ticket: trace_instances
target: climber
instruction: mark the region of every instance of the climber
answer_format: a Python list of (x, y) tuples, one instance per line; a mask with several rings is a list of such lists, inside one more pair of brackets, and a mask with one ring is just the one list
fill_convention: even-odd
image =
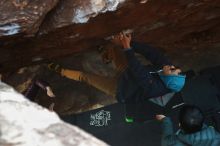
[(179, 124), (180, 128), (175, 134), (173, 131), (173, 127), (172, 122), (170, 118), (163, 115), (156, 115), (156, 119), (162, 123), (162, 146), (171, 146), (169, 145), (176, 146), (219, 146), (220, 144), (220, 134), (213, 128), (215, 127), (208, 126), (204, 124), (204, 116), (202, 112), (198, 107), (191, 105), (185, 105), (180, 109), (179, 118)]
[[(151, 47), (144, 43), (131, 42), (131, 34), (126, 34), (120, 33), (112, 38), (112, 42), (116, 45), (120, 45), (123, 49), (116, 47), (108, 47), (103, 54), (107, 59), (112, 61), (115, 66), (118, 73), (115, 78), (110, 78), (96, 75), (75, 70), (71, 70), (63, 68), (59, 65), (54, 63), (47, 64), (49, 69), (58, 73), (65, 77), (72, 79), (76, 81), (81, 81), (86, 83), (102, 91), (111, 96), (116, 98), (120, 103), (131, 103), (140, 102), (147, 99), (162, 96), (168, 93), (175, 92), (179, 92), (183, 88), (185, 81), (185, 75), (181, 75), (181, 70), (173, 65), (168, 59), (155, 48)], [(139, 62), (134, 54), (135, 52), (141, 54), (153, 64), (153, 65), (144, 66)]]

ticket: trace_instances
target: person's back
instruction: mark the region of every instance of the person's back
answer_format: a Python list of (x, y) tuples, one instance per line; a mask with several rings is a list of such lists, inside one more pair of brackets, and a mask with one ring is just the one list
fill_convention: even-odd
[(179, 130), (175, 133), (173, 132), (172, 121), (167, 117), (161, 115), (157, 115), (157, 119), (162, 121), (162, 146), (220, 146), (220, 134), (216, 131), (214, 127), (204, 125), (204, 118), (203, 114), (200, 109), (194, 106), (189, 105), (185, 105), (180, 111), (179, 118), (180, 126), (180, 130)]
[(199, 131), (191, 134), (187, 134), (182, 131), (181, 131), (178, 133), (176, 133), (177, 138), (179, 145), (194, 146), (220, 146), (220, 136), (218, 132), (214, 129), (214, 127), (203, 125), (203, 128)]

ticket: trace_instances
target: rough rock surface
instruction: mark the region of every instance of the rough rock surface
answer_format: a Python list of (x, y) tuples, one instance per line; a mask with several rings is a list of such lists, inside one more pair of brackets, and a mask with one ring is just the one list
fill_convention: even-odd
[(20, 94), (19, 94), (13, 89), (9, 86), (1, 82), (0, 83), (0, 146), (17, 146), (15, 145), (23, 146), (75, 146), (106, 146), (107, 144), (97, 139), (78, 128), (74, 126), (67, 124), (60, 120), (58, 116), (53, 112), (51, 112), (40, 106), (27, 100)]
[(44, 19), (45, 15), (57, 4), (58, 0), (46, 0), (48, 1), (42, 0), (37, 0), (33, 1), (29, 0), (1, 0), (0, 3), (0, 13), (1, 11), (0, 18), (0, 37), (18, 34), (22, 33), (26, 35), (33, 35), (38, 31), (41, 24)]
[[(6, 71), (26, 65), (33, 64), (53, 58), (58, 58), (79, 52), (89, 49), (94, 49), (105, 43), (104, 39), (123, 30), (129, 29), (133, 30), (133, 34), (135, 40), (140, 40), (165, 49), (172, 58), (177, 61), (178, 65), (182, 64), (186, 67), (191, 68), (199, 68), (207, 66), (207, 62), (212, 65), (219, 64), (220, 30), (220, 0), (169, 0), (167, 1), (155, 0), (66, 0), (58, 1), (54, 0), (46, 1), (39, 0), (34, 2), (27, 0), (3, 0), (0, 4), (0, 45), (1, 49), (0, 62), (0, 71)], [(19, 32), (20, 35), (16, 35), (5, 36), (6, 33)], [(32, 38), (29, 34), (34, 35)]]
[[(140, 41), (147, 42), (152, 45), (164, 49), (176, 65), (181, 66), (183, 70), (190, 69), (198, 70), (210, 66), (219, 65), (220, 61), (220, 0), (214, 0), (123, 0), (37, 0), (33, 1), (29, 0), (0, 0), (0, 73), (6, 72), (8, 74), (3, 74), (3, 79), (8, 83), (14, 87), (20, 92), (27, 87), (29, 81), (33, 78), (37, 76), (46, 80), (50, 83), (56, 95), (55, 101), (55, 110), (59, 115), (70, 114), (80, 112), (114, 103), (114, 99), (97, 90), (92, 87), (61, 77), (54, 73), (48, 71), (45, 64), (17, 69), (24, 66), (44, 63), (56, 59), (56, 61), (66, 68), (74, 69), (78, 69), (97, 74), (107, 76), (113, 76), (114, 72), (111, 65), (104, 65), (101, 61), (99, 54), (95, 50), (101, 46), (105, 46), (108, 38), (112, 35), (124, 30), (129, 30), (133, 31), (133, 39)], [(6, 119), (1, 114), (9, 116), (11, 120), (17, 120), (14, 126), (4, 125), (2, 129), (2, 122), (0, 122), (0, 145), (12, 145), (20, 144), (20, 138), (35, 136), (40, 139), (36, 142), (44, 141), (44, 144), (53, 145), (57, 144), (66, 145), (62, 140), (67, 140), (70, 144), (74, 144), (71, 142), (79, 142), (77, 138), (71, 135), (71, 139), (69, 139), (69, 132), (72, 128), (62, 123), (54, 113), (50, 113), (46, 110), (38, 106), (23, 99), (19, 100), (9, 98), (3, 101), (0, 93), (0, 121)], [(36, 110), (35, 106), (42, 115), (53, 116), (53, 121), (47, 121), (42, 129), (42, 124), (29, 124), (31, 132), (20, 134), (16, 128), (23, 129), (25, 125), (18, 126), (17, 124), (30, 122), (30, 117), (26, 119), (16, 116), (18, 111), (22, 113), (29, 112), (23, 116), (29, 115), (37, 121), (42, 120), (35, 117), (28, 113)], [(36, 102), (46, 108), (51, 102), (45, 94), (46, 93), (39, 92)], [(14, 139), (13, 143), (8, 143), (7, 138), (3, 136), (5, 130), (11, 131), (10, 127), (14, 129), (14, 132), (7, 133), (7, 137), (18, 135)], [(22, 144), (32, 145), (28, 139)], [(6, 113), (12, 107), (14, 114)], [(39, 130), (32, 130), (33, 126), (38, 126)], [(62, 133), (55, 131), (61, 127)], [(75, 132), (71, 133), (73, 135), (79, 132), (74, 128)], [(44, 137), (49, 137), (52, 141), (48, 141)], [(63, 139), (59, 141), (60, 133)], [(22, 107), (23, 111), (19, 111), (20, 107)], [(85, 142), (84, 145), (92, 145)], [(49, 118), (45, 116), (43, 120)]]
[[(133, 39), (149, 43), (164, 49), (176, 65), (180, 66), (184, 70), (191, 69), (198, 70), (210, 66), (219, 65), (220, 61), (220, 0), (169, 0), (165, 1), (157, 0), (59, 0), (38, 1), (22, 0), (1, 0), (0, 5), (0, 72), (12, 71), (2, 75), (4, 80), (19, 91), (21, 91), (33, 77), (38, 76), (49, 81), (57, 94), (55, 111), (60, 114), (66, 114), (78, 112), (106, 105), (115, 102), (113, 99), (91, 87), (61, 77), (50, 72), (42, 65), (38, 68), (30, 67), (31, 72), (21, 73), (16, 73), (14, 70), (23, 66), (43, 63), (49, 60), (54, 59), (66, 68), (74, 69), (78, 69), (101, 75), (110, 76), (115, 75), (111, 67), (105, 65), (101, 62), (100, 57), (95, 50), (101, 46), (105, 46), (106, 40), (112, 35), (121, 31), (129, 29), (133, 31)], [(46, 107), (50, 102), (44, 93), (40, 93), (38, 97), (38, 103)], [(17, 28), (19, 23), (20, 29), (15, 35), (6, 35), (3, 33), (16, 32), (14, 29), (9, 29), (8, 25)]]

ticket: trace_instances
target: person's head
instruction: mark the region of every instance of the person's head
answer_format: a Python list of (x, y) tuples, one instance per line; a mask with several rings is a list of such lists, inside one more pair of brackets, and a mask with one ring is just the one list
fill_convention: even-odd
[(180, 126), (183, 131), (188, 134), (193, 133), (194, 133), (201, 130), (204, 122), (204, 116), (201, 110), (197, 107), (193, 105), (187, 105), (183, 106), (180, 110), (179, 117)]
[(163, 66), (163, 74), (166, 75), (179, 75), (181, 73), (181, 69), (172, 65), (167, 65)]
[(172, 65), (167, 65), (163, 66), (163, 71), (164, 72), (160, 73), (160, 77), (161, 79), (164, 83), (167, 88), (174, 92), (179, 92), (183, 87), (185, 83), (185, 79), (186, 77), (185, 75), (181, 75), (181, 69), (178, 68)]

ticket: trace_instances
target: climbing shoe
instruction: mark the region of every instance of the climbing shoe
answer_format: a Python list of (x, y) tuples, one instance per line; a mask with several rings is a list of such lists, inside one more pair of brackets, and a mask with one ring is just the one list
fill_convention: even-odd
[(48, 65), (48, 69), (57, 73), (61, 73), (62, 68), (59, 64), (53, 63), (49, 63)]
[(134, 121), (134, 119), (130, 117), (125, 117), (125, 122), (129, 123), (133, 123)]

